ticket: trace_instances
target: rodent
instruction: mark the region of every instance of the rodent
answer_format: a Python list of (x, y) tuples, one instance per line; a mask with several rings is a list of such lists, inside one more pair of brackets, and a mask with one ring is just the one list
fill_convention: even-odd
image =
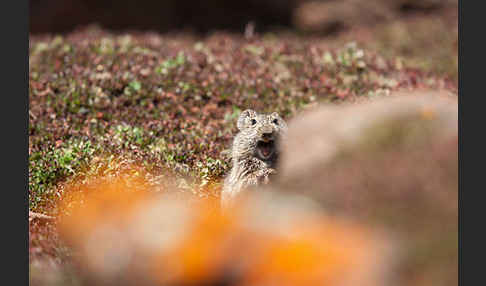
[(280, 141), (284, 138), (287, 131), (287, 124), (278, 113), (274, 112), (270, 114), (260, 114), (250, 108), (242, 112), (237, 121), (237, 127), (239, 132), (234, 138), (231, 151), (232, 167), (229, 175), (225, 178), (223, 189), (221, 195), (221, 206), (224, 210), (231, 206), (239, 193), (245, 188), (262, 184), (268, 184), (270, 176), (276, 174), (276, 168), (279, 157), (279, 149)]

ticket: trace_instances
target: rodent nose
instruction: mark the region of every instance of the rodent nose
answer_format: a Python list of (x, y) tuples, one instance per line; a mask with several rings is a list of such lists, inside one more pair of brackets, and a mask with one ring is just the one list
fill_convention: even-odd
[(271, 126), (263, 126), (260, 130), (263, 135), (268, 134), (270, 134), (266, 136), (272, 135), (271, 134), (273, 133), (273, 128), (272, 130)]
[(271, 139), (273, 135), (273, 132), (265, 132), (267, 133), (263, 133), (262, 136), (263, 139)]

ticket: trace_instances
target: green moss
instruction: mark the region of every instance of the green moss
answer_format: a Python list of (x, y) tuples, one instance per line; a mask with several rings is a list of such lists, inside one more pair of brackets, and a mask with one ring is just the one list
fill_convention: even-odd
[(56, 192), (54, 187), (59, 182), (75, 174), (82, 167), (86, 167), (94, 154), (101, 150), (101, 146), (93, 144), (89, 141), (78, 139), (70, 139), (56, 147), (51, 145), (45, 150), (35, 152), (29, 155), (29, 208), (35, 210), (47, 207), (52, 207), (53, 201), (56, 196), (60, 196), (60, 193)]

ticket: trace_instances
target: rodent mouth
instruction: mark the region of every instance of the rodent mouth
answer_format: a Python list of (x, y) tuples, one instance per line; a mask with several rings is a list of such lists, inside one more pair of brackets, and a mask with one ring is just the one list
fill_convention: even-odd
[(275, 152), (275, 141), (273, 140), (261, 140), (257, 142), (256, 151), (256, 155), (262, 160), (267, 160), (272, 157), (272, 156)]

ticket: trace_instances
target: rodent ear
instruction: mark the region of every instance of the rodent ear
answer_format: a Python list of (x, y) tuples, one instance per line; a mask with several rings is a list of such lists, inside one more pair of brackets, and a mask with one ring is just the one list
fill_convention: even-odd
[(283, 119), (277, 112), (272, 112), (270, 116), (275, 119), (277, 119), (281, 122), (285, 123)]
[(281, 118), (279, 114), (276, 112), (274, 112), (270, 115), (274, 118)]
[(249, 120), (249, 119), (254, 118), (258, 115), (257, 114), (254, 110), (250, 109), (247, 109), (242, 112), (241, 113), (238, 119), (237, 123), (237, 127), (240, 131), (241, 130), (248, 126)]

